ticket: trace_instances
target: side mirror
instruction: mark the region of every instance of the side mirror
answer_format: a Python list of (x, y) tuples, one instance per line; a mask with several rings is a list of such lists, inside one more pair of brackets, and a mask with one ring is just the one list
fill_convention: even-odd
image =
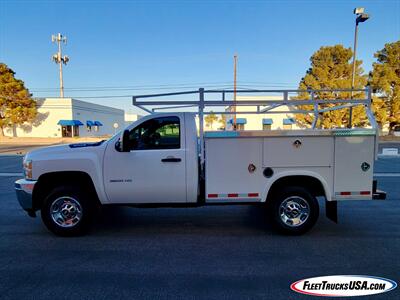
[(120, 142), (121, 140), (120, 144), (121, 146), (120, 145), (121, 152), (128, 152), (130, 151), (129, 146), (129, 130), (124, 130), (121, 135)]

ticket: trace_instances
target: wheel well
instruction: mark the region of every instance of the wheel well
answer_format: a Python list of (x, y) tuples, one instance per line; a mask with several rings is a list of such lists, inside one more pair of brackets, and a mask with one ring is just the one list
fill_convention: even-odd
[(48, 194), (53, 189), (61, 184), (65, 185), (80, 186), (93, 196), (96, 202), (100, 203), (92, 180), (89, 174), (79, 171), (63, 171), (61, 172), (53, 172), (44, 174), (39, 177), (37, 182), (33, 191), (33, 206), (34, 210), (40, 209), (45, 198)]
[(294, 176), (289, 176), (283, 177), (275, 181), (270, 188), (268, 192), (267, 199), (272, 196), (285, 187), (290, 186), (298, 186), (306, 188), (314, 197), (322, 196), (326, 197), (325, 191), (323, 186), (320, 180), (316, 178), (311, 176), (301, 175), (296, 175)]

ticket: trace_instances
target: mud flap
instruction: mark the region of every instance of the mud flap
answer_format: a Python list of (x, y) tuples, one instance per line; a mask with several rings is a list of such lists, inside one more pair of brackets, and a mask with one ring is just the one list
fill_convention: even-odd
[(338, 223), (337, 208), (337, 201), (325, 201), (326, 215), (327, 218), (336, 223)]
[(373, 180), (373, 184), (372, 199), (375, 200), (385, 200), (386, 198), (386, 192), (382, 191), (377, 189), (377, 180)]

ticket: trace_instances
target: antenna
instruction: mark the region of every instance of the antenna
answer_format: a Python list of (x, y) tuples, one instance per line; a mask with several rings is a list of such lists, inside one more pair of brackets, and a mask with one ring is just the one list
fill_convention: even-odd
[(58, 52), (52, 56), (52, 60), (57, 64), (59, 65), (60, 88), (60, 98), (64, 98), (63, 74), (62, 65), (66, 65), (69, 61), (69, 57), (66, 55), (62, 56), (61, 45), (62, 43), (67, 44), (67, 38), (60, 33), (56, 34), (58, 35), (52, 35), (52, 43), (57, 43), (58, 47)]

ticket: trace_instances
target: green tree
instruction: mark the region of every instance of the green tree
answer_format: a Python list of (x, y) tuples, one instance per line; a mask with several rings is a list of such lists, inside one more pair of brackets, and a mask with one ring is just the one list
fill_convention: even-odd
[(205, 117), (205, 122), (207, 127), (211, 127), (212, 128), (213, 123), (217, 121), (218, 119), (216, 115), (211, 111), (211, 113)]
[(400, 124), (400, 41), (396, 41), (396, 42), (385, 44), (384, 48), (376, 52), (374, 55), (378, 62), (373, 63), (373, 70), (370, 72), (369, 81), (371, 87), (378, 92), (378, 96), (373, 98), (374, 104), (373, 106), (377, 121), (381, 125), (379, 126), (389, 125), (389, 133), (392, 134), (395, 126)]
[[(313, 54), (310, 59), (311, 63), (311, 67), (307, 70), (306, 75), (300, 80), (299, 89), (347, 89), (351, 88), (351, 83), (352, 65), (351, 61), (353, 54), (352, 50), (341, 45), (330, 46), (322, 47)], [(349, 109), (342, 109), (340, 110), (330, 111), (322, 113), (323, 114), (318, 120), (317, 126), (323, 128), (344, 127), (348, 124), (349, 114)], [(339, 99), (351, 99), (351, 92), (321, 92), (315, 94), (315, 98), (324, 100)], [(358, 89), (364, 88), (367, 83), (367, 76), (363, 74), (363, 70), (361, 67), (362, 61), (357, 60), (356, 64), (355, 81), (354, 88)], [(366, 121), (366, 116), (363, 107), (355, 107), (353, 110), (353, 125), (364, 125)], [(296, 122), (302, 127), (308, 127), (314, 119), (313, 115), (299, 114), (296, 117)], [(309, 93), (304, 92), (299, 94), (295, 99), (304, 100), (310, 97)], [(300, 105), (299, 109), (313, 111), (313, 105)], [(364, 94), (354, 93), (352, 98), (365, 98)], [(322, 104), (318, 108), (325, 108), (335, 106), (335, 104)]]
[(25, 87), (23, 81), (15, 78), (15, 72), (9, 68), (6, 64), (0, 62), (0, 135), (4, 137), (4, 130), (5, 128), (23, 124), (34, 120), (37, 114), (35, 103), (29, 92)]

